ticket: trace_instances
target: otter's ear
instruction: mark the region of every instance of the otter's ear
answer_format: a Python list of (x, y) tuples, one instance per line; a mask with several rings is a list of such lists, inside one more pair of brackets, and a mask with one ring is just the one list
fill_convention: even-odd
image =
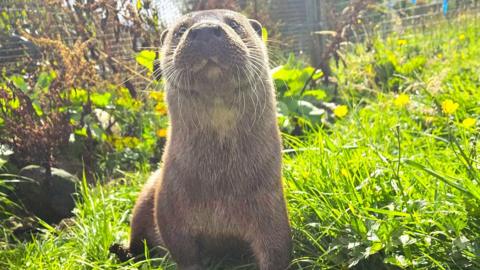
[(164, 30), (161, 35), (160, 38), (160, 45), (162, 46), (164, 43), (166, 37), (168, 33), (168, 30)]
[(249, 21), (251, 25), (256, 32), (261, 38), (262, 36), (262, 27), (261, 23), (256, 20), (250, 19), (249, 20)]

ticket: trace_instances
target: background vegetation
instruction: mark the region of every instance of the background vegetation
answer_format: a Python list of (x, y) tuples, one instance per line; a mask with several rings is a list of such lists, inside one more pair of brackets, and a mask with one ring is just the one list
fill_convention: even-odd
[[(292, 269), (480, 269), (480, 162), (479, 158), (480, 112), (480, 25), (467, 14), (455, 22), (441, 21), (432, 32), (391, 34), (387, 37), (372, 37), (364, 42), (353, 44), (340, 40), (335, 52), (343, 58), (337, 64), (334, 58), (329, 61), (331, 79), (326, 80), (322, 69), (309, 66), (303, 58), (278, 56), (272, 74), (277, 88), (279, 120), (284, 142), (284, 179), (295, 244)], [(162, 92), (162, 83), (154, 81), (136, 96), (127, 88), (96, 77), (92, 60), (83, 61), (88, 42), (70, 47), (39, 38), (38, 44), (64, 51), (53, 61), (27, 76), (4, 73), (0, 88), (0, 168), (0, 216), (1, 220), (0, 253), (0, 269), (145, 269), (175, 269), (168, 257), (121, 263), (107, 250), (113, 242), (127, 242), (129, 230), (129, 219), (135, 199), (142, 184), (156, 165), (164, 138), (167, 121)], [(13, 196), (18, 182), (29, 180), (17, 175), (22, 166), (34, 163), (50, 168), (60, 167), (80, 176), (73, 217), (51, 224), (36, 217)], [(137, 64), (145, 68), (147, 73), (154, 75), (155, 52), (146, 47), (135, 54)], [(85, 146), (94, 160), (92, 167), (84, 167)], [(212, 265), (212, 269), (221, 269), (222, 265)], [(66, 156), (74, 160), (64, 164)]]

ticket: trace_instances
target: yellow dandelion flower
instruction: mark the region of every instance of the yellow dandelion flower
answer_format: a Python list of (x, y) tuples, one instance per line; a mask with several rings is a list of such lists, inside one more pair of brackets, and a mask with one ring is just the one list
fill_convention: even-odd
[(343, 168), (341, 169), (341, 173), (344, 177), (348, 177), (349, 175), (348, 169), (347, 171), (345, 168)]
[(437, 58), (442, 59), (443, 58), (443, 54), (439, 53), (437, 54)]
[(333, 112), (334, 112), (334, 115), (340, 118), (342, 118), (347, 115), (348, 111), (348, 107), (345, 105), (340, 105), (336, 107)]
[(149, 96), (153, 99), (157, 101), (162, 101), (164, 100), (164, 96), (163, 92), (153, 91), (154, 92), (150, 92)]
[(470, 128), (474, 127), (476, 123), (476, 119), (474, 118), (467, 118), (463, 120), (462, 125), (462, 126), (466, 128)]
[(398, 45), (401, 46), (406, 45), (407, 44), (407, 40), (403, 39), (399, 39), (397, 42)]
[(458, 38), (459, 38), (460, 42), (461, 41), (465, 40), (466, 37), (465, 34), (460, 34)]
[(158, 103), (155, 107), (155, 112), (159, 113), (157, 114), (163, 115), (167, 114), (167, 108), (164, 103)]
[(156, 135), (159, 137), (163, 138), (167, 136), (167, 129), (165, 128), (161, 128), (163, 129), (159, 129), (156, 131)]
[(459, 105), (459, 104), (454, 102), (450, 99), (446, 99), (448, 100), (443, 101), (441, 105), (442, 107), (442, 111), (447, 114), (454, 114), (457, 109), (458, 109)]
[(410, 97), (408, 95), (404, 94), (401, 94), (397, 96), (394, 101), (394, 104), (399, 107), (403, 107), (409, 104), (410, 102)]

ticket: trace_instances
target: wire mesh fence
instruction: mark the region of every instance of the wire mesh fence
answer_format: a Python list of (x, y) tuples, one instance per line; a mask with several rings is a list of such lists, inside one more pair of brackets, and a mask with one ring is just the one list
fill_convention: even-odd
[(364, 41), (367, 37), (378, 36), (384, 37), (391, 33), (404, 33), (409, 35), (419, 32), (425, 33), (433, 30), (435, 25), (442, 21), (453, 22), (463, 15), (468, 15), (471, 20), (478, 20), (478, 15), (480, 11), (480, 1), (476, 0), (388, 0), (359, 1), (351, 0), (280, 0), (272, 4), (272, 18), (282, 22), (281, 27), (282, 39), (288, 43), (290, 49), (297, 53), (304, 53), (310, 56), (314, 65), (319, 65), (319, 59), (327, 45), (328, 36), (322, 35), (336, 29), (340, 24), (353, 18), (346, 18), (348, 8), (359, 2), (368, 2), (368, 7), (359, 14), (356, 22), (352, 22), (352, 27), (348, 28), (350, 41)]
[[(361, 41), (370, 36), (377, 35), (384, 36), (391, 32), (402, 33), (428, 32), (439, 20), (454, 21), (461, 14), (470, 14), (473, 21), (477, 20), (480, 9), (480, 0), (315, 0), (255, 0), (251, 3), (257, 15), (257, 7), (265, 7), (268, 18), (278, 25), (282, 43), (287, 44), (283, 49), (310, 56), (313, 65), (318, 65), (319, 57), (326, 48), (329, 37), (320, 33), (334, 29), (345, 20), (346, 9), (358, 2), (367, 2), (370, 7), (359, 14), (355, 26), (350, 29), (349, 38), (354, 41)], [(77, 24), (83, 21), (71, 17), (57, 5), (52, 5), (53, 0), (31, 1), (0, 0), (0, 66), (4, 73), (17, 73), (35, 66), (35, 62), (42, 57), (42, 51), (33, 43), (25, 37), (23, 33), (60, 39), (72, 46), (76, 40), (82, 40), (82, 32)], [(102, 67), (107, 74), (123, 72), (130, 76), (137, 69), (133, 54), (145, 47), (159, 46), (139, 38), (138, 32), (132, 32), (128, 26), (119, 24), (119, 18), (108, 14), (109, 9), (100, 9), (96, 11), (97, 18), (92, 22), (84, 22), (87, 29), (101, 29), (95, 33), (95, 38), (101, 42), (101, 50), (107, 54), (111, 64)], [(181, 1), (156, 0), (152, 7), (157, 9), (159, 22), (171, 22), (180, 15), (182, 8)], [(117, 10), (126, 2), (136, 3), (138, 1), (110, 0), (109, 3)], [(139, 30), (154, 40), (156, 34), (141, 28)], [(247, 1), (238, 1), (237, 6), (244, 8), (248, 5)], [(266, 2), (262, 6), (258, 2)], [(63, 1), (68, 4), (73, 1)], [(65, 3), (63, 8), (68, 8)]]

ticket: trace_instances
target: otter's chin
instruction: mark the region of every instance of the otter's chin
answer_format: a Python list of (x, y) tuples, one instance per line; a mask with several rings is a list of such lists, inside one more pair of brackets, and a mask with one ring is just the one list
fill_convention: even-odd
[(207, 64), (205, 67), (205, 76), (210, 80), (217, 80), (221, 78), (223, 73), (223, 69), (219, 66), (217, 65)]
[(205, 81), (216, 82), (221, 80), (225, 80), (226, 78), (231, 77), (229, 74), (233, 74), (234, 67), (227, 64), (224, 64), (217, 59), (213, 57), (211, 58), (207, 58), (198, 60), (186, 68), (189, 73), (194, 74), (196, 78), (201, 78)]

